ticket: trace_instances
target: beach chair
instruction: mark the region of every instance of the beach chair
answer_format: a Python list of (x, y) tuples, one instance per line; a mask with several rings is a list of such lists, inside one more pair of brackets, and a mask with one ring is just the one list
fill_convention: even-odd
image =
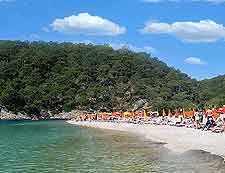
[(223, 126), (214, 127), (216, 128), (212, 129), (212, 132), (215, 133), (221, 133), (225, 132), (225, 125), (221, 125)]

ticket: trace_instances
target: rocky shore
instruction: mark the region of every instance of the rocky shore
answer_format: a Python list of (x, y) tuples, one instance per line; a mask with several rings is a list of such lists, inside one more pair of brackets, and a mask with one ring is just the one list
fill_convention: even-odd
[(1, 112), (0, 115), (0, 120), (31, 120), (31, 117), (30, 117), (26, 115), (20, 114), (21, 113), (17, 114), (14, 114), (10, 112)]
[(68, 113), (62, 113), (57, 115), (45, 116), (44, 117), (42, 116), (38, 117), (33, 115), (34, 116), (25, 115), (20, 113), (16, 114), (9, 112), (0, 112), (0, 120), (6, 120), (8, 121), (13, 120), (11, 121), (28, 120), (36, 121), (41, 120), (71, 120), (72, 118), (72, 114)]
[(49, 112), (42, 111), (40, 115), (40, 116), (31, 115), (31, 116), (24, 114), (20, 114), (22, 113), (15, 114), (9, 111), (2, 110), (1, 112), (0, 110), (0, 120), (35, 120), (33, 121), (38, 120), (70, 120), (79, 115), (83, 114), (83, 111), (75, 110), (72, 111), (67, 113), (65, 112), (64, 112), (57, 114), (54, 115)]

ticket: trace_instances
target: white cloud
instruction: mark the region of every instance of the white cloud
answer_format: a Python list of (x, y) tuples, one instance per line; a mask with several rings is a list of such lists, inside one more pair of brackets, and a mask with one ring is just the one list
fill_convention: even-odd
[(225, 38), (225, 28), (222, 24), (218, 24), (215, 22), (211, 20), (203, 20), (199, 22), (190, 22), (192, 21), (184, 22), (175, 22), (171, 24), (167, 23), (157, 22), (147, 22), (145, 26), (141, 31), (143, 32), (141, 33), (161, 34), (166, 34), (174, 36), (181, 39), (181, 40), (189, 42), (214, 42), (220, 40), (224, 40)]
[(43, 27), (42, 26), (41, 31), (46, 32), (50, 32), (49, 28), (47, 27)]
[(225, 0), (193, 0), (191, 1), (200, 2), (207, 2), (217, 4), (224, 3), (225, 1)]
[(225, 1), (225, 0), (142, 0), (143, 2), (152, 3), (167, 2), (203, 2), (217, 4), (224, 3)]
[(0, 0), (0, 3), (4, 3), (13, 2), (15, 0)]
[(157, 3), (162, 1), (160, 0), (143, 0), (143, 2), (153, 3)]
[(139, 52), (154, 53), (156, 52), (155, 48), (151, 47), (152, 46), (147, 46), (139, 47), (131, 44), (123, 43), (112, 43), (108, 44), (114, 49), (116, 50), (120, 49), (125, 48), (138, 53)]
[(33, 33), (29, 35), (29, 38), (32, 40), (40, 40), (40, 36), (37, 34)]
[(187, 58), (183, 61), (187, 64), (198, 65), (202, 65), (206, 63), (204, 62), (199, 58), (195, 57), (190, 57), (188, 58)]
[(143, 2), (152, 3), (166, 2), (179, 2), (179, 0), (143, 0)]
[(69, 34), (79, 34), (91, 36), (115, 36), (126, 33), (126, 28), (122, 27), (115, 23), (107, 19), (97, 16), (93, 16), (87, 13), (81, 13), (76, 16), (74, 15), (67, 17), (62, 18), (64, 19), (55, 19), (51, 25), (52, 29), (59, 32)]
[(141, 47), (133, 45), (134, 44), (124, 43), (97, 43), (90, 40), (83, 40), (81, 41), (73, 41), (73, 43), (83, 43), (89, 45), (87, 44), (98, 45), (107, 45), (111, 46), (114, 50), (124, 49), (123, 48), (136, 52), (136, 53), (141, 52), (151, 53), (151, 54), (156, 52), (156, 49), (150, 46), (145, 46)]

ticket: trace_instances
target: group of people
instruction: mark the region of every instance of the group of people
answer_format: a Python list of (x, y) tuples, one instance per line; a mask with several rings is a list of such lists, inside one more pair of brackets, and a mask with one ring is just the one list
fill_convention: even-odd
[(203, 128), (203, 130), (212, 130), (214, 132), (224, 132), (225, 130), (225, 117), (222, 115), (220, 116), (215, 120), (213, 116), (211, 115), (213, 114), (208, 114), (207, 117), (205, 124)]
[(199, 129), (206, 130), (210, 130), (213, 132), (219, 133), (221, 132), (225, 132), (225, 114), (220, 114), (218, 118), (216, 119), (213, 115), (211, 110), (206, 111), (208, 112), (198, 111), (196, 110), (192, 113), (194, 114), (190, 117), (184, 117), (183, 114), (181, 114), (176, 118), (175, 116), (169, 117), (157, 117), (155, 121), (157, 125), (158, 124), (165, 124), (177, 126), (182, 127), (186, 127)]
[(76, 121), (104, 121), (123, 122), (145, 124), (167, 125), (175, 126), (180, 127), (185, 127), (199, 129), (206, 130), (210, 130), (213, 132), (220, 133), (225, 132), (225, 114), (221, 114), (216, 119), (214, 115), (213, 117), (213, 111), (209, 110), (205, 112), (196, 110), (194, 111), (193, 111), (191, 116), (186, 117), (182, 111), (178, 112), (173, 115), (161, 116), (160, 117), (158, 113), (156, 114), (150, 114), (150, 116), (146, 117), (142, 115), (143, 116), (118, 116), (108, 115), (108, 116), (104, 118), (100, 115), (96, 114), (84, 114), (76, 117)]

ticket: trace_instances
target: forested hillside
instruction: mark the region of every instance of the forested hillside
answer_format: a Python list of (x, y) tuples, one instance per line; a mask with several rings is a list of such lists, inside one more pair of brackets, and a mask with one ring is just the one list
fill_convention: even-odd
[(135, 53), (125, 49), (115, 51), (109, 45), (100, 46), (67, 43), (41, 42), (0, 41), (0, 104), (11, 111), (39, 115), (41, 110), (50, 111), (54, 113), (75, 109), (88, 110), (97, 110), (116, 111), (137, 109), (147, 102), (151, 106), (156, 109), (167, 108), (190, 108), (194, 105), (200, 105), (200, 101), (198, 82), (190, 78), (186, 74), (169, 67), (164, 63), (144, 53)]
[(201, 81), (200, 80), (201, 97), (205, 100), (207, 101), (207, 105), (210, 106), (220, 106), (225, 105), (225, 76), (223, 75), (224, 76), (219, 76), (214, 78)]

